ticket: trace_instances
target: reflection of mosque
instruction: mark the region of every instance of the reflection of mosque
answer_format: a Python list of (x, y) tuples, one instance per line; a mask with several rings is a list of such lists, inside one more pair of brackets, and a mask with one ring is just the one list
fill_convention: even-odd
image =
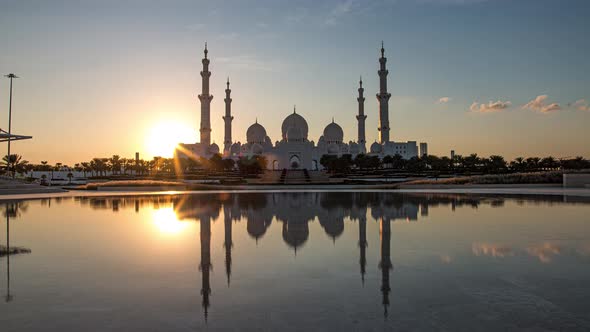
[(329, 237), (334, 241), (343, 233), (345, 218), (358, 221), (358, 242), (360, 254), (360, 272), (363, 285), (367, 262), (366, 249), (368, 244), (366, 228), (367, 210), (371, 208), (371, 216), (380, 222), (380, 240), (381, 246), (379, 267), (382, 272), (382, 302), (386, 316), (389, 303), (390, 284), (389, 276), (393, 266), (390, 259), (391, 222), (397, 219), (404, 220), (417, 220), (419, 203), (401, 197), (393, 198), (381, 194), (362, 193), (277, 193), (271, 194), (257, 193), (246, 194), (225, 194), (213, 199), (207, 195), (180, 196), (172, 201), (178, 217), (182, 219), (196, 219), (200, 221), (201, 255), (200, 269), (202, 276), (201, 294), (204, 313), (207, 319), (210, 302), (209, 298), (211, 294), (210, 280), (211, 256), (211, 220), (218, 217), (222, 208), (224, 212), (224, 236), (225, 266), (228, 288), (230, 284), (232, 258), (231, 251), (233, 246), (232, 235), (232, 222), (245, 219), (247, 223), (246, 228), (248, 234), (258, 242), (265, 234), (273, 219), (282, 222), (282, 236), (285, 243), (295, 251), (304, 245), (309, 235), (309, 223), (316, 219)]

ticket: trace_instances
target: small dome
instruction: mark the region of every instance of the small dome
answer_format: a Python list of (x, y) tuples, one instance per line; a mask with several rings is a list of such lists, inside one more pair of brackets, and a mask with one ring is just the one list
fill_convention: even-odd
[(325, 127), (323, 134), (325, 140), (329, 143), (342, 143), (343, 139), (343, 131), (341, 127), (336, 123), (332, 122)]
[(307, 139), (308, 133), (308, 125), (305, 119), (300, 115), (294, 112), (285, 118), (283, 122), (281, 127), (283, 139), (287, 140), (287, 135), (289, 128), (293, 127), (298, 128), (303, 139)]
[(265, 140), (266, 135), (266, 131), (264, 127), (257, 122), (253, 124), (247, 129), (247, 142), (250, 143), (257, 143), (262, 144)]
[(382, 145), (377, 142), (375, 142), (371, 145), (370, 150), (371, 153), (377, 153), (375, 154), (381, 153), (382, 149)]
[(233, 143), (230, 148), (231, 155), (232, 154), (239, 154), (240, 150), (240, 144), (238, 143)]
[(359, 145), (357, 143), (353, 142), (352, 141), (349, 145), (349, 150), (351, 154), (358, 154), (360, 151)]
[(210, 145), (208, 150), (210, 154), (217, 154), (221, 151), (220, 150), (219, 146), (215, 143), (214, 143)]
[(287, 132), (286, 136), (286, 140), (289, 142), (292, 142), (303, 141), (303, 137), (301, 129), (298, 127), (290, 127)]

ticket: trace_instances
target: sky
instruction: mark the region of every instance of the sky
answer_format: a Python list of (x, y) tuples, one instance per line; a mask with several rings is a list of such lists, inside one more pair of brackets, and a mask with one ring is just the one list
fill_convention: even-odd
[[(12, 132), (34, 136), (32, 140), (13, 142), (12, 151), (35, 163), (44, 160), (70, 164), (115, 154), (132, 158), (136, 152), (148, 160), (156, 153), (155, 144), (177, 140), (190, 144), (199, 141), (201, 62), (204, 43), (208, 42), (213, 100), (211, 110), (212, 140), (222, 147), (225, 80), (230, 77), (232, 92), (233, 140), (244, 142), (246, 129), (258, 119), (273, 142), (280, 139), (281, 121), (297, 106), (297, 112), (306, 118), (310, 127), (308, 139), (316, 141), (332, 118), (344, 128), (344, 141), (356, 140), (357, 91), (359, 76), (363, 77), (368, 145), (378, 138), (377, 75), (380, 44), (383, 40), (387, 57), (391, 137), (394, 141), (428, 142), (430, 154), (440, 155), (477, 153), (482, 156), (500, 154), (509, 159), (520, 156), (590, 157), (590, 63), (589, 59), (590, 2), (586, 0), (307, 0), (222, 1), (152, 0), (52, 1), (0, 0), (0, 72), (20, 75), (14, 83)], [(0, 82), (0, 128), (7, 130), (9, 82), (5, 77)]]

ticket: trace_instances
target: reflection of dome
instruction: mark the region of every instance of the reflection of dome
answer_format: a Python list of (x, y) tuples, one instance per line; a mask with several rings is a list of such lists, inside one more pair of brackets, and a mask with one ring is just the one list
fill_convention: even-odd
[(370, 152), (373, 153), (381, 153), (382, 149), (382, 145), (376, 142), (375, 142), (371, 145), (370, 150)]
[(257, 143), (262, 144), (265, 140), (266, 135), (266, 131), (264, 127), (256, 122), (249, 127), (246, 134), (248, 143)]
[(293, 222), (295, 223), (284, 222), (283, 224), (282, 235), (285, 242), (290, 246), (296, 249), (301, 246), (306, 242), (309, 235), (309, 228), (307, 222)]
[(286, 140), (290, 142), (303, 141), (303, 138), (301, 129), (297, 127), (289, 127), (289, 128), (286, 135)]
[(327, 221), (323, 218), (319, 218), (320, 224), (324, 229), (327, 234), (335, 240), (338, 237), (343, 233), (344, 229), (344, 223), (343, 219), (339, 218), (329, 217)]
[(221, 151), (220, 150), (219, 146), (215, 143), (214, 143), (210, 145), (208, 150), (210, 154), (217, 154)]
[(299, 129), (302, 139), (306, 140), (308, 135), (308, 125), (305, 119), (300, 115), (294, 112), (285, 118), (283, 122), (281, 127), (283, 139), (287, 140), (287, 135), (289, 128), (294, 127)]
[(265, 220), (261, 218), (254, 218), (250, 217), (247, 221), (247, 230), (248, 234), (258, 240), (260, 238), (264, 235), (271, 222), (270, 220)]
[(342, 143), (343, 139), (343, 131), (341, 127), (336, 123), (332, 122), (325, 127), (323, 134), (325, 140), (329, 143)]
[(328, 146), (328, 153), (331, 154), (337, 154), (339, 151), (338, 145), (334, 143), (333, 143)]
[(260, 144), (256, 143), (254, 143), (251, 150), (253, 154), (262, 154), (263, 152), (263, 148)]

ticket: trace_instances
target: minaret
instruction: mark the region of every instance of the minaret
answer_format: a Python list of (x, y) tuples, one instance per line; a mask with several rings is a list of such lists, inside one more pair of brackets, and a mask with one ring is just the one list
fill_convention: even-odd
[(207, 48), (207, 44), (205, 42), (204, 57), (202, 60), (203, 69), (200, 73), (202, 77), (202, 93), (198, 97), (201, 103), (201, 113), (200, 136), (200, 142), (204, 147), (209, 147), (211, 143), (211, 134), (210, 111), (210, 107), (211, 101), (213, 97), (209, 92), (209, 81), (211, 74), (208, 67), (210, 62), (207, 56), (208, 52)]
[(380, 69), (378, 73), (380, 81), (380, 92), (376, 95), (379, 105), (379, 139), (381, 144), (383, 144), (390, 141), (389, 112), (388, 104), (391, 94), (387, 92), (387, 80), (388, 70), (386, 69), (386, 65), (387, 59), (384, 55), (384, 51), (383, 42), (382, 41), (381, 56), (379, 60), (380, 65)]
[(358, 91), (359, 95), (357, 99), (358, 103), (358, 114), (356, 118), (358, 122), (358, 138), (357, 142), (360, 146), (360, 150), (362, 153), (366, 153), (365, 127), (365, 121), (367, 117), (364, 113), (364, 103), (365, 99), (363, 94), (365, 89), (362, 86), (362, 76), (359, 82), (359, 87)]
[(231, 92), (229, 78), (228, 76), (227, 83), (227, 87), (225, 91), (226, 95), (225, 100), (224, 98), (225, 104), (225, 115), (223, 118), (225, 126), (224, 147), (224, 151), (226, 155), (229, 155), (230, 148), (232, 143), (232, 129), (231, 124), (234, 117), (231, 114), (231, 104), (232, 100), (230, 96)]
[(381, 251), (381, 260), (379, 266), (382, 272), (382, 284), (381, 288), (382, 296), (382, 302), (384, 309), (384, 316), (387, 317), (388, 313), (389, 300), (390, 284), (390, 271), (393, 267), (390, 256), (390, 249), (391, 231), (390, 220), (382, 217), (380, 221)]
[(211, 293), (210, 282), (211, 258), (210, 246), (211, 240), (211, 222), (209, 218), (205, 217), (200, 220), (201, 263), (199, 267), (201, 271), (202, 275), (202, 286), (201, 290), (202, 300), (202, 304), (204, 311), (205, 321), (208, 317), (208, 309), (210, 305), (209, 298)]

